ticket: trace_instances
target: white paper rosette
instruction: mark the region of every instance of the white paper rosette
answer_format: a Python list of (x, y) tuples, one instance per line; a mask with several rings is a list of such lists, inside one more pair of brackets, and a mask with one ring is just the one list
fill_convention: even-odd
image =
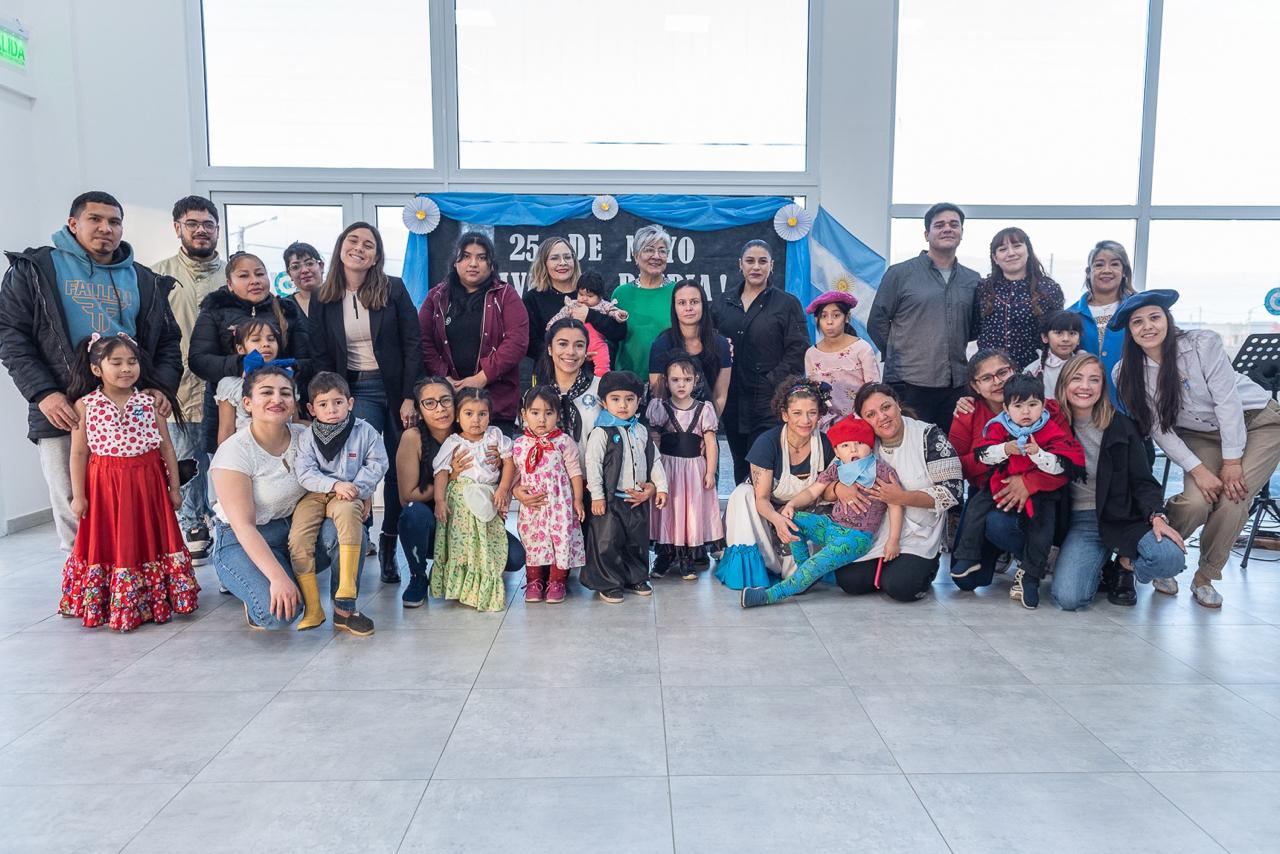
[(597, 195), (592, 202), (592, 213), (597, 219), (605, 221), (610, 220), (616, 216), (618, 212), (618, 204), (616, 198), (611, 195)]
[(441, 214), (438, 205), (427, 196), (414, 197), (403, 209), (402, 216), (404, 224), (411, 233), (420, 234), (427, 234), (434, 230), (440, 222)]
[(799, 240), (807, 236), (814, 222), (814, 215), (803, 207), (793, 202), (780, 208), (775, 215), (773, 222), (777, 234), (787, 241), (792, 242)]

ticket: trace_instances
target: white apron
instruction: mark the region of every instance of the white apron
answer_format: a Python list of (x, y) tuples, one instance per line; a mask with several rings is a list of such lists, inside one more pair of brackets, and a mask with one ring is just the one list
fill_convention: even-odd
[[(929, 424), (903, 415), (904, 433), (901, 445), (888, 449), (877, 439), (875, 450), (878, 456), (895, 470), (905, 491), (926, 491), (935, 485), (927, 469), (925, 457), (925, 438)], [(939, 555), (946, 528), (946, 514), (936, 512), (933, 508), (905, 507), (903, 526), (900, 542), (901, 552), (931, 559)], [(869, 551), (858, 560), (876, 559), (882, 557), (890, 526), (882, 523)]]

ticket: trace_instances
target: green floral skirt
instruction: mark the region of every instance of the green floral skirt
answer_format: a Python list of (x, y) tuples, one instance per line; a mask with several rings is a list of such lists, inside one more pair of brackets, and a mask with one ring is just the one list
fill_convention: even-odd
[(460, 478), (449, 483), (446, 494), (447, 520), (436, 536), (430, 591), (434, 597), (454, 600), (482, 611), (501, 611), (505, 604), (503, 573), (507, 558), (507, 540), (505, 528), (505, 514), (500, 513), (488, 523), (480, 521), (467, 507), (463, 498), (463, 488), (471, 479)]

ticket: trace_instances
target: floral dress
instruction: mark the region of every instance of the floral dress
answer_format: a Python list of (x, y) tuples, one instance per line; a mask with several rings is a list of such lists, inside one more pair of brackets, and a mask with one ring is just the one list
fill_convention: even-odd
[(855, 395), (865, 383), (880, 381), (880, 370), (873, 350), (868, 342), (862, 339), (856, 339), (848, 346), (836, 352), (825, 352), (814, 346), (805, 352), (805, 375), (810, 379), (828, 383), (831, 387), (831, 409), (820, 425), (823, 429), (853, 411)]
[(547, 502), (537, 508), (519, 507), (517, 530), (527, 554), (526, 563), (530, 566), (555, 566), (566, 569), (584, 566), (586, 561), (582, 527), (575, 514), (571, 478), (583, 476), (577, 444), (559, 429), (541, 439), (528, 433), (515, 440), (513, 455), (516, 471), (516, 483), (532, 491), (545, 493)]

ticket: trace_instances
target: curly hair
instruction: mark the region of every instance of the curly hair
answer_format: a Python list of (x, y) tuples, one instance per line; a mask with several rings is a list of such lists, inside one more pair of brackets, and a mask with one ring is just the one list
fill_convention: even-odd
[(829, 411), (831, 398), (831, 388), (829, 384), (820, 382), (798, 375), (789, 375), (777, 386), (771, 401), (771, 409), (780, 419), (794, 399), (813, 399), (817, 404), (820, 417)]

